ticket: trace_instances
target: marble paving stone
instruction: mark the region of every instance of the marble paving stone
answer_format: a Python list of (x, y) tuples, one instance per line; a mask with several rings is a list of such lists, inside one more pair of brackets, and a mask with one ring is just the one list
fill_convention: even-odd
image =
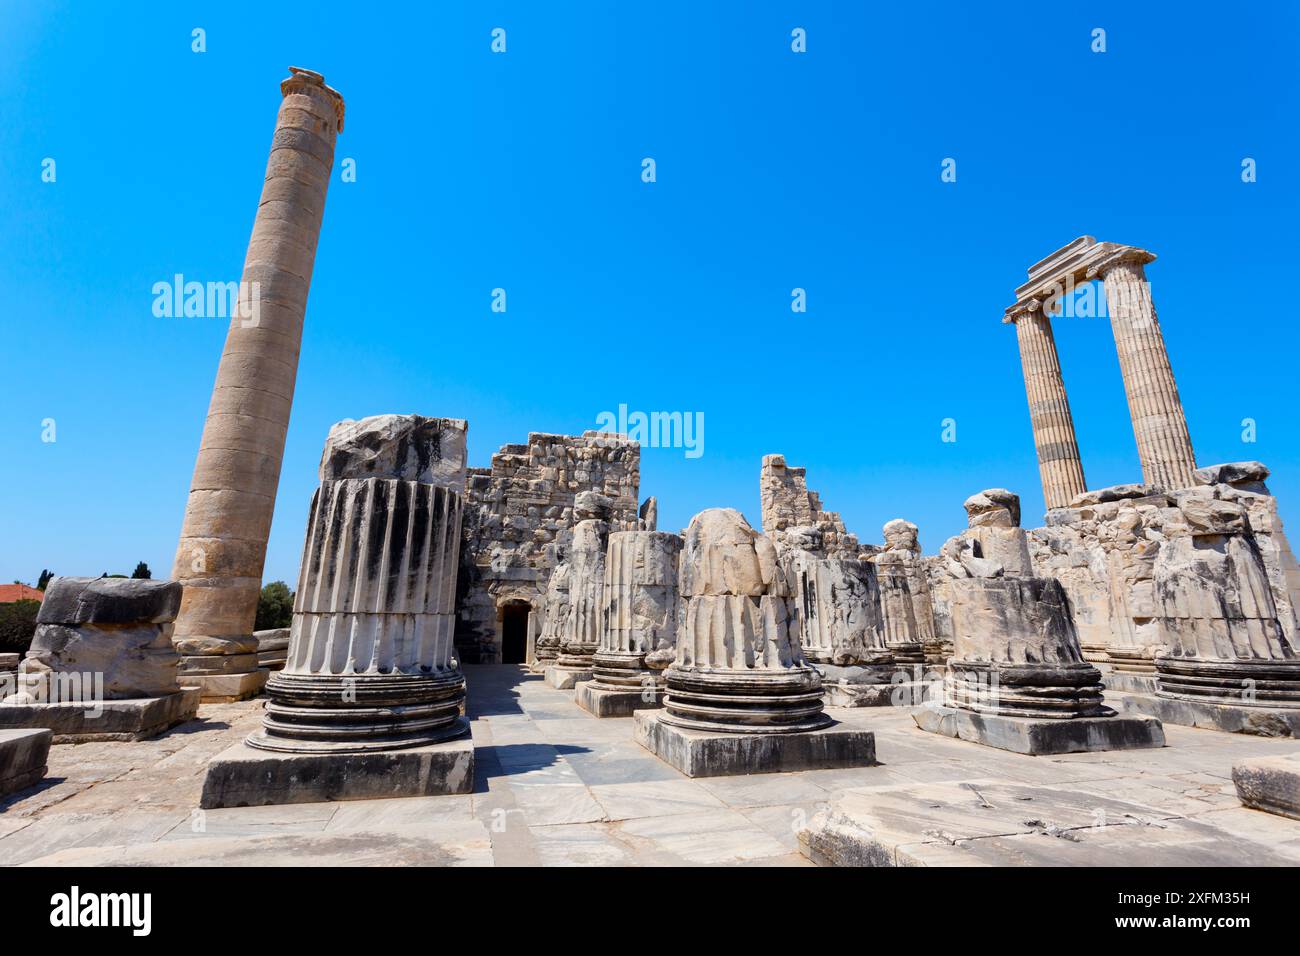
[(820, 801), (786, 805), (760, 806), (740, 808), (740, 813), (784, 846), (789, 853), (799, 853), (798, 832), (830, 810), (829, 794), (826, 799)]
[(588, 750), (578, 750), (564, 755), (565, 762), (575, 771), (583, 783), (589, 786), (669, 780), (680, 780), (682, 775), (635, 744), (625, 741), (620, 743), (595, 745)]
[(676, 780), (661, 780), (638, 783), (592, 786), (591, 792), (603, 807), (609, 820), (623, 820), (654, 817), (684, 813), (702, 809), (722, 809), (726, 804), (694, 781), (682, 779), (679, 775)]
[(814, 802), (826, 799), (828, 791), (800, 774), (774, 774), (731, 777), (705, 778), (697, 781), (701, 787), (715, 796), (728, 806), (735, 808), (777, 806)]
[(738, 811), (725, 808), (626, 820), (621, 825), (619, 832), (645, 841), (685, 862), (699, 864), (713, 864), (748, 861), (764, 857), (781, 856), (788, 852), (781, 843), (758, 827)]
[(10, 866), (28, 862), (60, 849), (72, 847), (88, 848), (105, 845), (136, 843), (151, 843), (160, 839), (183, 819), (188, 819), (190, 813), (183, 811), (163, 812), (129, 811), (111, 815), (51, 814), (41, 821), (42, 825), (25, 827), (0, 840), (0, 866)]
[(472, 818), (472, 798), (468, 795), (444, 795), (432, 797), (358, 801), (338, 805), (325, 826), (327, 831), (358, 830), (381, 830), (393, 827), (416, 826), (435, 821), (452, 820), (468, 820)]
[(633, 734), (633, 726), (631, 718), (616, 718), (598, 719), (586, 714), (579, 718), (568, 718), (547, 720), (537, 725), (541, 733), (552, 743), (586, 744), (598, 741), (618, 742), (630, 740)]
[(171, 866), (300, 866), (308, 860), (314, 866), (484, 866), (492, 864), (491, 842), (483, 825), (476, 821), (432, 828), (400, 828), (384, 831), (353, 831), (337, 833), (306, 833), (168, 841), (152, 843), (67, 849), (30, 861), (33, 866), (94, 866), (117, 865)]
[(517, 805), (522, 810), (524, 819), (531, 828), (560, 824), (585, 823), (606, 820), (606, 813), (585, 786), (580, 783), (520, 783), (512, 781), (509, 785)]
[(616, 838), (605, 823), (591, 823), (535, 827), (533, 833), (541, 865), (549, 866), (607, 867), (632, 865), (639, 862), (644, 863), (631, 848)]

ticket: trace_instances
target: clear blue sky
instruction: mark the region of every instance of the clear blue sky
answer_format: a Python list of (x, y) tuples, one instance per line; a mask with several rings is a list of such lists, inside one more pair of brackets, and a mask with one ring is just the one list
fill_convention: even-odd
[[(203, 281), (239, 278), (287, 66), (320, 70), (348, 101), (313, 282), (266, 576), (294, 581), (321, 444), (333, 421), (392, 411), (468, 418), (472, 465), (531, 431), (582, 432), (606, 409), (703, 411), (706, 453), (646, 449), (641, 493), (659, 496), (661, 528), (681, 528), (700, 508), (735, 505), (757, 525), (760, 456), (781, 451), (866, 542), (896, 515), (918, 522), (927, 552), (964, 526), (963, 498), (990, 485), (1020, 492), (1028, 525), (1044, 510), (1014, 333), (999, 320), (1030, 263), (1081, 234), (1146, 247), (1160, 255), (1148, 272), (1200, 463), (1259, 458), (1271, 467), (1285, 517), (1300, 535), (1300, 429), (1295, 416), (1297, 330), (1290, 306), (1297, 251), (1297, 15), (1292, 5), (1006, 4), (533, 4), (274, 4), (1, 4), (0, 14), (0, 286), (5, 293), (0, 379), (0, 579), (33, 581), (43, 566), (67, 574), (129, 573), (137, 559), (168, 575), (227, 321), (155, 318), (150, 287), (179, 273)], [(1090, 488), (1141, 479), (1112, 338), (1104, 318), (1058, 321), (1058, 339)], [(341, 158), (357, 160), (357, 183), (339, 182)], [(492, 28), (507, 29), (507, 54), (489, 51)], [(792, 28), (807, 29), (808, 53), (790, 52)], [(508, 313), (490, 312), (492, 288), (507, 289)], [(807, 289), (808, 313), (790, 312), (792, 288)], [(1258, 183), (1241, 183), (1242, 158), (1257, 159)], [(1107, 53), (1090, 52), (1092, 28), (1107, 30)], [(940, 182), (943, 158), (957, 159), (957, 183)], [(658, 182), (641, 183), (642, 158), (656, 159)], [(206, 29), (207, 53), (191, 52), (192, 28)], [(43, 158), (56, 159), (57, 182), (41, 182)], [(957, 442), (940, 441), (944, 418), (957, 420)], [(44, 418), (56, 419), (57, 442), (40, 441)], [(1245, 417), (1257, 420), (1257, 442), (1240, 440)]]

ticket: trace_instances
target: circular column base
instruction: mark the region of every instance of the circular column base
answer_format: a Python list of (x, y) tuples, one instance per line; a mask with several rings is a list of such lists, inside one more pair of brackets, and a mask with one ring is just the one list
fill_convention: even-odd
[(592, 658), (591, 668), (594, 676), (593, 685), (599, 689), (622, 691), (634, 690), (638, 691), (650, 688), (662, 689), (662, 680), (661, 673), (650, 670), (644, 664), (645, 655), (626, 652), (598, 652)]
[(823, 693), (820, 676), (813, 668), (806, 666), (780, 670), (685, 670), (672, 666), (665, 673), (666, 692), (660, 721), (669, 725), (701, 731), (755, 734), (807, 732), (828, 726), (834, 722), (823, 710)]
[(361, 752), (422, 746), (461, 736), (469, 730), (461, 714), (465, 698), (465, 681), (459, 671), (439, 675), (405, 674), (306, 675), (274, 673), (265, 688), (269, 697), (263, 729), (246, 740), (253, 748), (289, 752)]
[(902, 664), (921, 664), (925, 663), (924, 645), (918, 641), (904, 643), (886, 644), (886, 649), (893, 657), (896, 662)]
[(1100, 670), (1089, 664), (999, 664), (951, 660), (945, 678), (944, 689), (946, 705), (975, 712), (1016, 717), (1062, 719), (1111, 715), (1115, 712), (1104, 704)]
[(1300, 708), (1300, 661), (1212, 661), (1171, 658), (1162, 655), (1155, 658), (1155, 670), (1158, 696), (1243, 706), (1293, 707)]

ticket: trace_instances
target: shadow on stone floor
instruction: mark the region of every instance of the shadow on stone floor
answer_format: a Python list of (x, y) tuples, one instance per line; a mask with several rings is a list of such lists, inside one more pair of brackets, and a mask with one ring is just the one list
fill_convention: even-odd
[(513, 782), (542, 783), (576, 783), (580, 782), (562, 758), (571, 755), (593, 753), (585, 746), (542, 743), (521, 743), (517, 744), (497, 744), (475, 747), (475, 793), (487, 792), (489, 780), (505, 777)]
[(28, 799), (54, 787), (66, 781), (67, 777), (51, 777), (47, 776), (34, 785), (12, 793), (0, 799), (0, 815), (16, 804)]
[(520, 665), (467, 665), (464, 669), (467, 687), (467, 716), (472, 718), (526, 714), (520, 702), (521, 694), (516, 688), (523, 684), (541, 682), (542, 675), (532, 673)]

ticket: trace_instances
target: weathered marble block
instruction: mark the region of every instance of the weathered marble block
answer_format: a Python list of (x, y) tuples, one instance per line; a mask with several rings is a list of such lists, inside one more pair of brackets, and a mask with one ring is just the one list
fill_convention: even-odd
[(180, 658), (172, 644), (173, 624), (181, 601), (182, 585), (172, 581), (131, 579), (56, 577), (48, 584), (31, 646), (19, 668), (19, 690), (14, 702), (46, 702), (59, 697), (51, 683), (68, 674), (93, 678), (93, 686), (101, 688), (104, 700), (118, 700), (161, 696), (178, 692), (177, 669)]
[(947, 705), (991, 714), (1040, 718), (1090, 717), (1114, 713), (1103, 705), (1100, 672), (1083, 659), (1063, 589), (1056, 580), (1031, 577), (1024, 573), (1030, 566), (1025, 532), (1018, 527), (1019, 499), (1004, 489), (993, 489), (967, 499), (966, 508), (972, 533), (949, 540), (943, 551), (951, 578), (951, 610), (955, 650), (945, 684)]

